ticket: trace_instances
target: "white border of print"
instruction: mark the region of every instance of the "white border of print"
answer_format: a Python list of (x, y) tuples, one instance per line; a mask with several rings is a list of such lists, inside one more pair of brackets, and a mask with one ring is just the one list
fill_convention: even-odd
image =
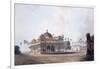
[(65, 68), (70, 69), (70, 68), (73, 69), (77, 69), (75, 68), (79, 69), (83, 67), (85, 68), (89, 67), (93, 68), (90, 66), (94, 66), (93, 65), (95, 62), (96, 61), (92, 62), (81, 62), (83, 63), (79, 62), (75, 62), (71, 63), (72, 62), (66, 63), (62, 63), (48, 64), (44, 64), (30, 65), (25, 65), (15, 66), (14, 63), (14, 3), (20, 3), (31, 4), (35, 4), (50, 5), (65, 6), (80, 7), (88, 7), (95, 8), (93, 3), (87, 2), (86, 1), (76, 2), (73, 0), (74, 1), (70, 0), (72, 1), (67, 0), (69, 1), (65, 0), (67, 1), (56, 0), (58, 1), (54, 0), (56, 1), (44, 0), (15, 0), (11, 1), (11, 59), (10, 57), (11, 61), (10, 65), (11, 69), (24, 69), (22, 68), (27, 69), (34, 69), (32, 68), (37, 69), (67, 69)]

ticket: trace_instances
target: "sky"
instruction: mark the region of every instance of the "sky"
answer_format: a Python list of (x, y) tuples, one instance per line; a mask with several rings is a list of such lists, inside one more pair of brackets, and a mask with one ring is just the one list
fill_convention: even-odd
[[(93, 27), (94, 19), (94, 12), (93, 8), (88, 8), (76, 7), (60, 6), (41, 5), (27, 4), (20, 4), (16, 3), (15, 6), (14, 11), (15, 9), (15, 45), (19, 45), (20, 42), (23, 42), (23, 40), (26, 40), (30, 42), (31, 40), (35, 38), (36, 40), (41, 34), (46, 32), (46, 30), (55, 36), (62, 35), (64, 35), (65, 38), (69, 38), (73, 40), (74, 41), (78, 41), (81, 37), (81, 39), (85, 40), (85, 34), (89, 32), (91, 34), (95, 33), (93, 32), (94, 26)], [(22, 50), (26, 50), (22, 48), (27, 48), (24, 46), (25, 47), (21, 48)]]

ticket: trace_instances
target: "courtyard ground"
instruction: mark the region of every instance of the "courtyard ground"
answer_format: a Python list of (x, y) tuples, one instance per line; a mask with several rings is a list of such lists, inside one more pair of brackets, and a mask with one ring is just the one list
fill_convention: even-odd
[(54, 63), (58, 63), (71, 62), (78, 62), (82, 60), (86, 57), (85, 54), (85, 52), (72, 52), (74, 53), (70, 53), (58, 54), (49, 54), (35, 55), (31, 56), (23, 54), (17, 55), (15, 55), (15, 65), (22, 65), (35, 64), (41, 64)]

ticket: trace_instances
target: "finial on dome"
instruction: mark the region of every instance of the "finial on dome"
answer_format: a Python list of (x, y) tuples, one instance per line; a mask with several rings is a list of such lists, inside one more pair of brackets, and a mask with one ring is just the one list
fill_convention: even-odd
[(48, 32), (48, 29), (45, 31)]

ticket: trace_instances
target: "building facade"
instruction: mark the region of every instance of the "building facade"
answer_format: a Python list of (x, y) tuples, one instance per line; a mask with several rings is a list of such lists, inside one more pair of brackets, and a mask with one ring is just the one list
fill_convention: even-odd
[(34, 54), (50, 54), (59, 53), (63, 53), (67, 52), (67, 50), (71, 49), (70, 42), (71, 41), (66, 41), (64, 40), (64, 36), (63, 35), (61, 36), (55, 36), (55, 37), (50, 33), (47, 31), (45, 33), (41, 34), (37, 40), (35, 39), (32, 40), (30, 48), (31, 49), (31, 53)]

